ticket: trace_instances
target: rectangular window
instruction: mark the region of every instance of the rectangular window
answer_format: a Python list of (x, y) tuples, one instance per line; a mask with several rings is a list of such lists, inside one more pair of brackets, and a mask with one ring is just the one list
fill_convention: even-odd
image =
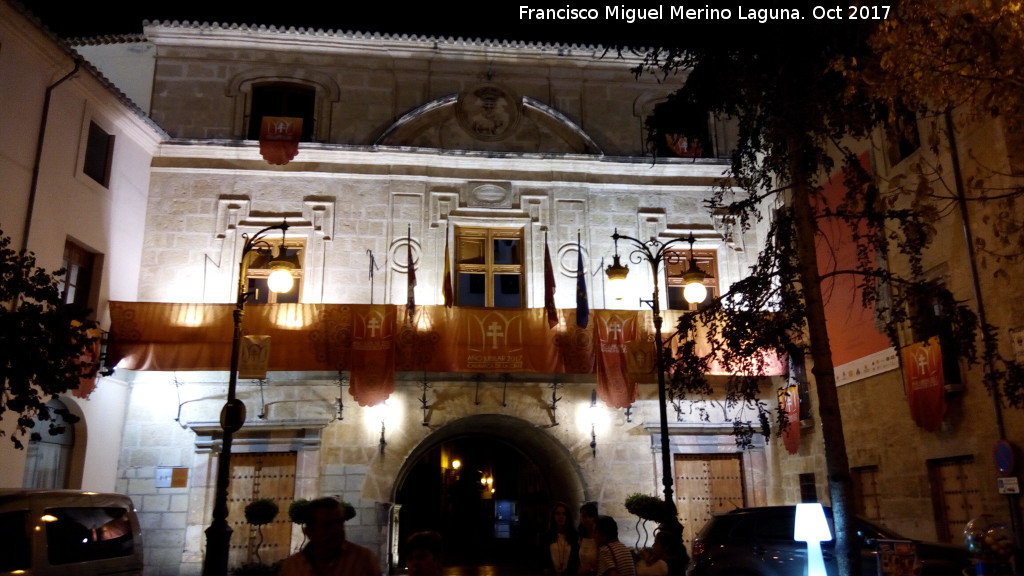
[(86, 507), (46, 508), (47, 559), (51, 565), (67, 565), (133, 555), (135, 545), (129, 509), (117, 507)]
[(94, 122), (90, 123), (82, 171), (102, 186), (107, 187), (109, 182), (114, 146), (114, 136), (109, 134)]
[(920, 146), (920, 137), (916, 115), (909, 110), (901, 109), (895, 113), (893, 121), (888, 124), (885, 132), (887, 143), (887, 149), (889, 165), (894, 166), (915, 152)]
[(801, 421), (809, 420), (813, 418), (813, 414), (811, 410), (811, 400), (807, 375), (804, 355), (800, 348), (794, 346), (789, 354), (789, 380), (791, 385), (797, 386), (799, 403), (799, 417)]
[(706, 275), (704, 284), (707, 289), (707, 296), (703, 303), (691, 304), (686, 301), (683, 295), (684, 286), (683, 275), (689, 268), (689, 250), (671, 250), (665, 253), (664, 266), (667, 294), (668, 308), (674, 310), (697, 310), (705, 303), (710, 301), (718, 296), (719, 290), (717, 275), (718, 270), (717, 259), (717, 252), (713, 250), (694, 250), (693, 255), (697, 265)]
[(800, 473), (799, 477), (800, 501), (806, 503), (818, 502), (815, 474), (813, 473)]
[(943, 286), (939, 286), (937, 292), (928, 296), (922, 296), (913, 304), (910, 316), (913, 342), (924, 342), (935, 336), (939, 337), (944, 383), (949, 384), (961, 384), (963, 380), (960, 373), (959, 356), (955, 343), (952, 323), (950, 316), (952, 312), (949, 308), (954, 305), (955, 299)]
[(878, 487), (878, 466), (865, 466), (863, 467), (855, 467), (851, 469), (852, 475), (853, 501), (856, 515), (869, 520), (877, 521), (881, 519), (880, 502), (880, 495)]
[(9, 573), (27, 573), (32, 570), (32, 550), (28, 527), (32, 524), (28, 520), (28, 510), (17, 510), (0, 513), (0, 537), (4, 543), (5, 551), (0, 557), (0, 572)]
[(470, 306), (508, 308), (522, 308), (524, 304), (524, 277), (522, 229), (456, 227), (456, 283), (457, 305)]
[(61, 284), (62, 298), (65, 303), (86, 307), (92, 306), (91, 298), (96, 255), (70, 240), (66, 240), (62, 262), (62, 267), (65, 271)]
[[(303, 260), (305, 241), (301, 239), (284, 239), (284, 252), (281, 252), (282, 240), (270, 241), (271, 248), (267, 250), (253, 250), (247, 255), (248, 263), (246, 272), (247, 284), (247, 290), (250, 294), (249, 303), (297, 303), (301, 302), (302, 270), (301, 264)], [(271, 262), (277, 259), (284, 259), (292, 264), (293, 285), (289, 291), (280, 293), (273, 292), (268, 288), (267, 280), (271, 272)]]
[(301, 118), (303, 122), (301, 141), (308, 142), (312, 140), (314, 125), (314, 114), (316, 90), (312, 87), (294, 83), (272, 83), (253, 86), (248, 129), (248, 140), (259, 140), (262, 120), (264, 116)]
[(973, 457), (968, 456), (931, 460), (927, 462), (937, 534), (939, 542), (950, 543), (962, 538), (963, 529), (967, 522), (982, 511), (981, 493), (978, 487), (977, 472)]

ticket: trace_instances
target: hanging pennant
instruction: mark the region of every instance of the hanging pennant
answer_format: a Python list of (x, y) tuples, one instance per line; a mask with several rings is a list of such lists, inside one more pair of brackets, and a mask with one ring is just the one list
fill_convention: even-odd
[(271, 165), (284, 165), (291, 161), (298, 153), (298, 144), (301, 138), (303, 127), (303, 118), (263, 116), (261, 124), (260, 137), (260, 155)]

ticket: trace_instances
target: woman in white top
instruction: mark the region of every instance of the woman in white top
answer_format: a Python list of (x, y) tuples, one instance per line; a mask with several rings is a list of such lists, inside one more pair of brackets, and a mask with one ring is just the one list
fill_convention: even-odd
[(596, 503), (589, 502), (580, 507), (580, 520), (577, 576), (595, 576), (597, 572), (598, 556), (598, 547), (595, 539), (596, 523), (598, 512)]

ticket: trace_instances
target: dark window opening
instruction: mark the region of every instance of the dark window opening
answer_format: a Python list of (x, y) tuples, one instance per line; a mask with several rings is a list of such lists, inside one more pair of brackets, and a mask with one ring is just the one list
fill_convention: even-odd
[(109, 183), (114, 145), (114, 136), (108, 134), (94, 122), (90, 122), (88, 137), (83, 165), (83, 172), (105, 188)]
[(47, 509), (43, 520), (46, 525), (48, 559), (52, 565), (62, 565), (128, 556), (134, 552), (134, 540), (127, 509), (115, 507), (70, 507)]
[(657, 155), (665, 157), (688, 158), (706, 158), (714, 156), (710, 136), (707, 111), (690, 106), (682, 106), (666, 103), (656, 107), (654, 115), (650, 121), (657, 131), (658, 137), (652, 144)]
[(804, 503), (811, 503), (818, 502), (815, 474), (813, 473), (801, 473), (799, 475), (800, 501)]
[(301, 141), (306, 142), (312, 141), (314, 126), (315, 97), (316, 93), (314, 88), (302, 85), (285, 83), (274, 83), (253, 86), (247, 138), (251, 140), (259, 140), (262, 120), (264, 116), (301, 118), (303, 122)]
[(789, 376), (790, 384), (797, 386), (799, 406), (799, 417), (801, 421), (813, 419), (805, 360), (802, 350), (795, 346), (788, 350), (788, 351), (789, 361)]
[(0, 572), (11, 573), (31, 570), (31, 548), (27, 522), (28, 511), (16, 511), (0, 513), (0, 539), (4, 544), (5, 551), (0, 556)]
[(952, 321), (949, 317), (955, 304), (953, 296), (948, 290), (940, 287), (937, 292), (919, 297), (915, 303), (911, 318), (911, 326), (915, 342), (924, 342), (933, 337), (938, 337), (942, 359), (943, 378), (946, 384), (959, 384), (963, 382), (960, 372), (958, 351), (955, 342)]
[(920, 137), (916, 115), (910, 111), (902, 109), (895, 113), (893, 119), (886, 128), (887, 148), (890, 167), (897, 164), (920, 148)]

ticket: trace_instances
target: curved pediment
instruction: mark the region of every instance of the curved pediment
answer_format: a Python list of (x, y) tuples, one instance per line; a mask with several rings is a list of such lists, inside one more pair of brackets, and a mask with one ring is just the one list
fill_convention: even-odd
[(443, 97), (423, 105), (406, 114), (386, 130), (377, 140), (376, 145), (473, 151), (602, 155), (600, 148), (581, 128), (564, 115), (542, 103), (527, 97), (519, 97), (505, 88), (495, 84), (481, 84), (468, 91)]

